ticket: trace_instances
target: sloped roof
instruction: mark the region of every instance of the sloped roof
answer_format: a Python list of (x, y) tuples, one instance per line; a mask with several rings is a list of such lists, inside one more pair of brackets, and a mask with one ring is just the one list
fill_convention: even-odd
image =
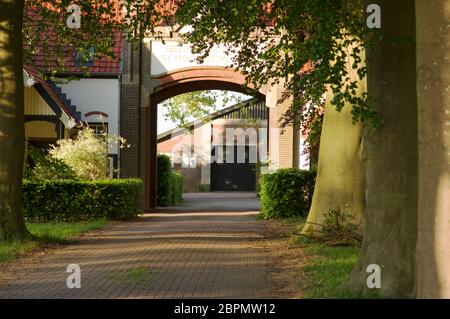
[[(42, 29), (41, 38), (45, 37), (46, 41), (47, 50), (44, 50), (44, 46), (36, 46), (31, 48), (25, 41), (23, 48), (32, 52), (31, 56), (27, 56), (26, 64), (31, 65), (37, 70), (43, 73), (55, 72), (59, 75), (82, 75), (87, 72), (81, 68), (77, 63), (76, 58), (76, 48), (69, 46), (61, 48), (63, 57), (59, 56), (63, 61), (62, 65), (58, 61), (56, 54), (56, 47), (57, 35), (51, 27)], [(87, 70), (90, 75), (119, 75), (121, 71), (121, 61), (122, 33), (119, 31), (115, 31), (111, 52), (114, 58), (106, 56), (96, 57), (92, 64), (87, 65)], [(32, 4), (27, 4), (24, 24), (33, 26), (43, 19), (38, 15), (39, 9)], [(118, 7), (121, 0), (111, 0)]]
[[(241, 109), (249, 107), (252, 105), (264, 102), (256, 98), (252, 98), (242, 102), (238, 103), (223, 109), (211, 114), (203, 119), (190, 122), (185, 126), (191, 129), (201, 125), (206, 122), (224, 118), (225, 119), (235, 119), (240, 118), (241, 113), (235, 113), (240, 111)], [(157, 143), (162, 142), (178, 135), (185, 133), (186, 129), (178, 127), (162, 133), (157, 136)], [(267, 119), (267, 114), (253, 114), (262, 119)]]
[[(65, 57), (63, 65), (64, 69), (63, 70), (57, 62), (56, 57), (50, 53), (46, 54), (41, 50), (37, 50), (31, 57), (30, 63), (38, 70), (42, 72), (47, 72), (54, 71), (58, 74), (62, 75), (67, 74), (82, 74), (84, 73), (80, 66), (76, 64), (75, 56), (76, 52), (75, 48), (67, 48)], [(92, 64), (87, 65), (87, 70), (91, 76), (100, 75), (104, 75), (115, 76), (121, 74), (121, 60), (122, 40), (122, 36), (120, 32), (117, 32), (114, 39), (115, 42), (112, 51), (114, 58), (105, 56), (95, 58)], [(50, 47), (50, 52), (52, 51)]]
[[(65, 114), (68, 120), (73, 119), (73, 124), (76, 125), (80, 124), (80, 118), (78, 114), (68, 105), (67, 106), (65, 102), (59, 95), (54, 84), (49, 81), (47, 81), (42, 78), (37, 70), (29, 66), (24, 66), (24, 71), (25, 75), (29, 77), (27, 82), (31, 85), (35, 87), (39, 93), (55, 112), (57, 115)], [(67, 121), (63, 121), (64, 125), (69, 128), (72, 128)], [(55, 111), (55, 107), (58, 109)]]

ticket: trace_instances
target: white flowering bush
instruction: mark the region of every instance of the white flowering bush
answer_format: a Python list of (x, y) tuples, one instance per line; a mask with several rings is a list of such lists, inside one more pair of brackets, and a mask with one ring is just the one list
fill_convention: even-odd
[(83, 127), (74, 139), (64, 139), (57, 141), (57, 145), (52, 147), (49, 152), (50, 157), (61, 161), (70, 167), (80, 179), (87, 180), (96, 180), (107, 179), (109, 176), (109, 170), (108, 149), (113, 144), (118, 144), (124, 148), (125, 141), (122, 137), (118, 137), (106, 134), (97, 136), (93, 130), (88, 127)]
[(62, 161), (58, 159), (43, 155), (40, 151), (36, 149), (32, 149), (30, 152), (35, 165), (31, 172), (27, 172), (26, 178), (34, 180), (77, 180), (78, 178), (77, 174), (66, 164)]

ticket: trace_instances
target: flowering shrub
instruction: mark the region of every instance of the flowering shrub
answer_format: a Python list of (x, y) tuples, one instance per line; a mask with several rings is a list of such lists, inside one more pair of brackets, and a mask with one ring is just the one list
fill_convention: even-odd
[(66, 164), (61, 160), (44, 155), (41, 151), (27, 144), (26, 148), (27, 154), (31, 159), (34, 164), (33, 170), (26, 161), (24, 176), (26, 179), (39, 180), (59, 180), (64, 179), (73, 180), (77, 180), (78, 178), (75, 172)]
[(49, 152), (49, 156), (53, 159), (60, 160), (72, 169), (81, 180), (96, 180), (107, 179), (109, 176), (109, 169), (108, 150), (111, 145), (115, 143), (123, 147), (125, 140), (121, 137), (117, 137), (106, 134), (96, 135), (94, 131), (88, 127), (83, 127), (78, 133), (75, 139), (64, 139), (57, 141), (57, 145), (52, 147)]

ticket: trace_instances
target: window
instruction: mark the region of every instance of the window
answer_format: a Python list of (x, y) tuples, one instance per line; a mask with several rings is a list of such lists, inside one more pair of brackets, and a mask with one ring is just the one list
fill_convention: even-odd
[(105, 135), (103, 134), (108, 134), (108, 123), (88, 123), (88, 127), (92, 129), (95, 132), (96, 136)]
[(191, 155), (193, 156), (186, 155), (188, 154), (184, 154), (182, 155), (181, 164), (182, 168), (196, 168), (197, 162), (196, 155), (194, 154)]
[(88, 53), (86, 50), (82, 49), (77, 49), (75, 55), (75, 65), (78, 66), (84, 66), (86, 67), (93, 66), (94, 62), (94, 56), (95, 52), (94, 47), (90, 47)]

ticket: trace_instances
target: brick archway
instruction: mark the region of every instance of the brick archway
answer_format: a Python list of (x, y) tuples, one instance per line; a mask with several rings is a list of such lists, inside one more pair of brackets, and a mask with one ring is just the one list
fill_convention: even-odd
[(247, 88), (243, 86), (245, 83), (245, 76), (240, 72), (230, 68), (218, 67), (192, 67), (194, 68), (181, 69), (173, 71), (169, 73), (153, 77), (151, 79), (157, 83), (154, 87), (150, 97), (152, 106), (164, 100), (177, 95), (188, 92), (200, 90), (212, 90), (216, 89), (223, 90), (229, 90), (239, 92), (246, 94), (254, 94), (258, 95), (262, 98), (263, 94), (256, 91), (252, 91), (251, 85)]
[(145, 107), (145, 127), (144, 150), (145, 168), (144, 173), (145, 195), (144, 194), (146, 210), (153, 210), (156, 206), (156, 182), (157, 170), (156, 166), (157, 146), (157, 105), (161, 102), (167, 99), (183, 93), (202, 90), (228, 90), (248, 94), (252, 94), (264, 100), (265, 96), (262, 92), (254, 91), (250, 88), (244, 87), (245, 82), (245, 78), (243, 74), (233, 69), (221, 67), (193, 67), (189, 68), (176, 70), (166, 74), (152, 77), (153, 88), (149, 97), (149, 107)]

